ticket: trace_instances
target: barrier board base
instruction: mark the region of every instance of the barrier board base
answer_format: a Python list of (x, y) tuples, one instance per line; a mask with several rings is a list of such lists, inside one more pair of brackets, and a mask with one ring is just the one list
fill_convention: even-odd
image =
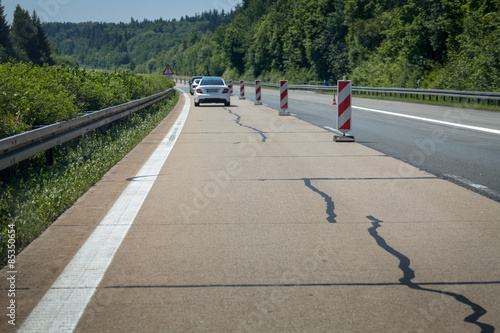
[(338, 135), (334, 135), (333, 141), (338, 142), (355, 142), (355, 140), (354, 136), (350, 135), (341, 135), (343, 136)]
[(285, 111), (280, 111), (279, 114), (279, 116), (290, 116), (291, 114), (289, 112)]

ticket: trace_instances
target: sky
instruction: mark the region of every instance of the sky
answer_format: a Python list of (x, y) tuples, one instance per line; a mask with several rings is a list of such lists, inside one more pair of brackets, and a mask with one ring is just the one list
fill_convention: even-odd
[(240, 0), (1, 0), (1, 5), (5, 7), (4, 12), (9, 23), (12, 23), (13, 14), (18, 4), (32, 15), (33, 9), (43, 22), (73, 22), (75, 23), (92, 21), (114, 23), (124, 22), (129, 23), (132, 17), (136, 20), (142, 21), (143, 19), (154, 20), (161, 18), (165, 20), (179, 19), (186, 16), (193, 16), (197, 13), (201, 14), (203, 12), (216, 9), (220, 12), (223, 10), (227, 12), (236, 7)]

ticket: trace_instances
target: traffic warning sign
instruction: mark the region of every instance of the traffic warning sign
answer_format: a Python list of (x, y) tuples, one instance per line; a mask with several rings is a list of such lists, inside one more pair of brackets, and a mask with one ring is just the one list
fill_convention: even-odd
[(171, 66), (167, 64), (167, 65), (164, 70), (163, 73), (163, 75), (170, 76), (170, 75), (174, 75), (174, 73), (171, 67), (169, 67)]

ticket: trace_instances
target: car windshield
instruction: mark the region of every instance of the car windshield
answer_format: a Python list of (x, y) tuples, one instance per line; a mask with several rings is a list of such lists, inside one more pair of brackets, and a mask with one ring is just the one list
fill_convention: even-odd
[(219, 85), (223, 86), (224, 85), (224, 81), (222, 79), (218, 78), (203, 78), (200, 84), (201, 86), (205, 86)]
[(201, 80), (202, 79), (196, 79), (195, 81), (194, 79), (194, 84), (199, 84)]

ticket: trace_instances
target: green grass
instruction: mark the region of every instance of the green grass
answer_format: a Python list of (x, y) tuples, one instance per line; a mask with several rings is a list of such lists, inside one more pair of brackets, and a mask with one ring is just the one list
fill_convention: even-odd
[(9, 225), (14, 225), (16, 233), (16, 251), (19, 252), (29, 244), (59, 216), (93, 185), (113, 166), (148, 135), (168, 114), (176, 104), (180, 95), (176, 92), (164, 100), (114, 123), (104, 132), (97, 130), (90, 134), (76, 139), (54, 149), (53, 157), (54, 161), (53, 165), (48, 166), (46, 162), (47, 157), (45, 152), (19, 164), (5, 173), (3, 179), (7, 178), (8, 182), (0, 182), (0, 267), (5, 265), (7, 261), (9, 229)]

